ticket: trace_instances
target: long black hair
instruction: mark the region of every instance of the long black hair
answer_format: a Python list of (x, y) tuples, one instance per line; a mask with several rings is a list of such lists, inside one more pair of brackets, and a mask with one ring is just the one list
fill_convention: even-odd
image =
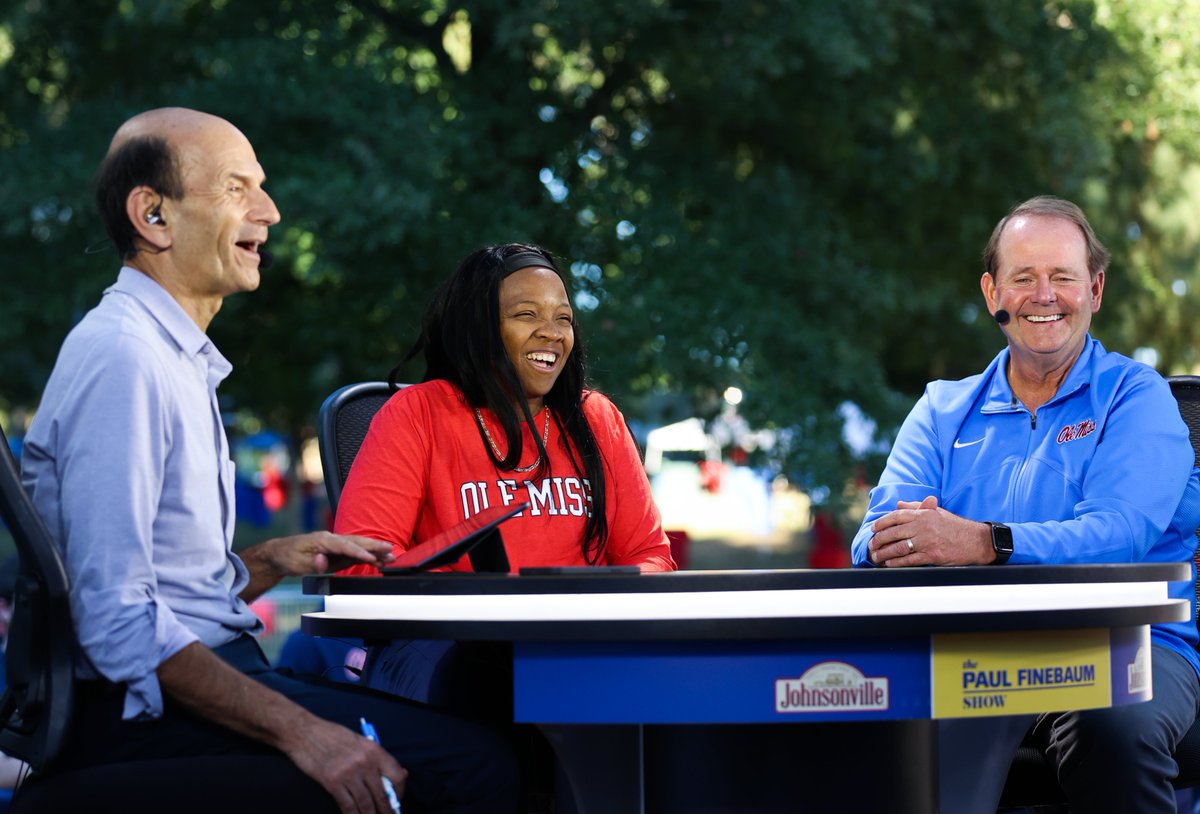
[[(535, 263), (520, 261), (519, 254), (533, 254), (558, 275), (570, 297), (568, 281), (549, 252), (535, 245), (512, 243), (479, 248), (462, 260), (453, 274), (441, 284), (423, 311), (421, 335), (388, 376), (393, 388), (404, 365), (421, 354), (427, 366), (422, 381), (443, 379), (460, 388), (471, 408), (486, 408), (496, 415), (504, 429), (508, 453), (504, 459), (498, 458), (479, 427), (481, 440), (495, 467), (509, 472), (518, 466), (521, 452), (520, 421), (529, 425), (540, 454), (539, 477), (550, 460), (529, 408), (522, 384), (504, 346), (500, 331), (499, 293), (501, 281), (514, 272)], [(575, 450), (562, 441), (577, 475), (589, 482), (592, 502), (581, 545), (585, 561), (592, 565), (602, 561), (608, 534), (605, 479), (601, 455), (593, 432), (583, 412), (583, 391), (586, 380), (586, 354), (578, 323), (573, 319), (574, 345), (555, 384), (543, 400), (563, 436), (569, 437)]]

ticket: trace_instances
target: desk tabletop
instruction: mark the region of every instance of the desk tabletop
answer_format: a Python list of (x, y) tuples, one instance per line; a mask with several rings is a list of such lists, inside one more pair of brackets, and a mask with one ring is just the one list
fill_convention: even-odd
[(1168, 597), (1167, 583), (1192, 579), (1187, 564), (1117, 565), (986, 567), (962, 568), (688, 572), (631, 575), (587, 574), (536, 576), (438, 574), (383, 578), (322, 576), (305, 578), (305, 592), (327, 595), (325, 612), (304, 615), (303, 630), (317, 635), (531, 641), (827, 638), (1077, 628), (1106, 628), (1182, 621), (1191, 617), (1189, 602)]
[(923, 586), (1158, 582), (1192, 580), (1191, 570), (1187, 563), (990, 566), (889, 569), (885, 568), (684, 571), (636, 574), (614, 574), (582, 571), (552, 575), (524, 575), (445, 572), (379, 577), (353, 577), (324, 574), (303, 577), (303, 588), (306, 595), (357, 594), (384, 595), (598, 593), (639, 593), (709, 591), (736, 591)]

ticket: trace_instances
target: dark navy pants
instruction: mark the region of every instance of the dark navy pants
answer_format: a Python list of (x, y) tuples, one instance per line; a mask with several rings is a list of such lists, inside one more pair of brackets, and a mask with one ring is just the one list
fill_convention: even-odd
[(1104, 812), (1150, 814), (1176, 814), (1175, 792), (1170, 782), (1179, 769), (1172, 756), (1175, 746), (1196, 720), (1200, 705), (1200, 682), (1193, 667), (1180, 654), (1157, 644), (1152, 647), (1153, 700), (1115, 708), (1040, 715), (1031, 734), (1058, 770), (1059, 781), (1075, 813)]
[[(520, 783), (516, 760), (504, 739), (484, 727), (418, 704), (364, 689), (295, 675), (272, 669), (253, 637), (244, 636), (214, 651), (238, 670), (322, 718), (358, 731), (360, 716), (374, 724), (382, 744), (409, 772), (404, 803), (405, 812), (458, 812), (462, 814), (513, 814), (521, 804)], [(281, 754), (272, 748), (195, 715), (167, 698), (161, 718), (144, 721), (122, 721), (124, 686), (100, 682), (79, 682), (71, 735), (56, 770), (64, 770), (135, 760), (206, 755)]]

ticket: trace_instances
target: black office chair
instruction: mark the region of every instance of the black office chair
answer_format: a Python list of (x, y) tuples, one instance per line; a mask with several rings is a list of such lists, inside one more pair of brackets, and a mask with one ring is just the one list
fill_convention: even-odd
[(344, 386), (330, 395), (320, 407), (318, 426), (318, 441), (326, 488), (331, 511), (335, 513), (342, 489), (354, 460), (375, 414), (394, 392), (387, 382), (364, 382)]
[[(1014, 808), (1065, 805), (1067, 800), (1057, 781), (1055, 771), (1038, 747), (1027, 741), (1021, 744), (1014, 756), (1000, 801), (1000, 808)], [(1200, 376), (1172, 376), (1167, 378), (1188, 429), (1194, 452), (1200, 460)], [(1177, 746), (1174, 756), (1179, 767), (1179, 774), (1173, 781), (1174, 788), (1179, 789), (1200, 785), (1200, 720), (1190, 728)], [(1196, 553), (1197, 573), (1196, 592), (1200, 609), (1200, 551)], [(1200, 529), (1195, 533), (1200, 541)]]
[(73, 660), (76, 640), (70, 614), (68, 577), (58, 550), (24, 490), (5, 435), (0, 430), (0, 513), (15, 542), (20, 562), (14, 590), (13, 611), (5, 655), (8, 685), (0, 699), (0, 750), (26, 762), (35, 773), (17, 790), (9, 810), (13, 814), (51, 814), (55, 812), (100, 811), (243, 812), (247, 814), (268, 810), (304, 811), (321, 814), (338, 810), (334, 800), (283, 755), (228, 755), (168, 758), (117, 763), (76, 770), (55, 771), (55, 761), (68, 737), (74, 704)]
[(8, 684), (0, 701), (0, 751), (25, 761), (37, 772), (50, 766), (65, 740), (73, 707), (73, 663), (74, 631), (70, 616), (68, 582), (65, 568), (48, 532), (21, 485), (19, 472), (4, 434), (0, 430), (0, 512), (15, 542), (20, 562), (13, 592), (13, 609), (5, 655)]

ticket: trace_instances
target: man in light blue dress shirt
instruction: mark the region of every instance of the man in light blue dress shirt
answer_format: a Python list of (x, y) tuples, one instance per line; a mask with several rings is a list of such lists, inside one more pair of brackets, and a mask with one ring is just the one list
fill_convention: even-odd
[[(252, 147), (242, 132), (221, 118), (186, 109), (161, 109), (138, 115), (119, 128), (97, 176), (97, 203), (124, 266), (100, 303), (69, 333), (25, 441), (23, 480), (66, 560), (78, 645), (79, 710), (61, 764), (74, 767), (150, 757), (278, 750), (329, 792), (343, 811), (391, 811), (379, 777), (384, 776), (427, 810), (485, 813), (515, 811), (518, 785), (514, 760), (505, 746), (481, 728), (416, 705), (299, 680), (271, 671), (252, 636), (262, 625), (246, 605), (285, 576), (332, 570), (357, 562), (382, 564), (391, 558), (391, 544), (322, 532), (271, 540), (234, 555), (234, 472), (215, 392), (232, 367), (204, 333), (226, 295), (257, 289), (268, 229), (280, 219)], [(382, 749), (357, 733), (360, 715), (375, 723), (383, 739)]]

